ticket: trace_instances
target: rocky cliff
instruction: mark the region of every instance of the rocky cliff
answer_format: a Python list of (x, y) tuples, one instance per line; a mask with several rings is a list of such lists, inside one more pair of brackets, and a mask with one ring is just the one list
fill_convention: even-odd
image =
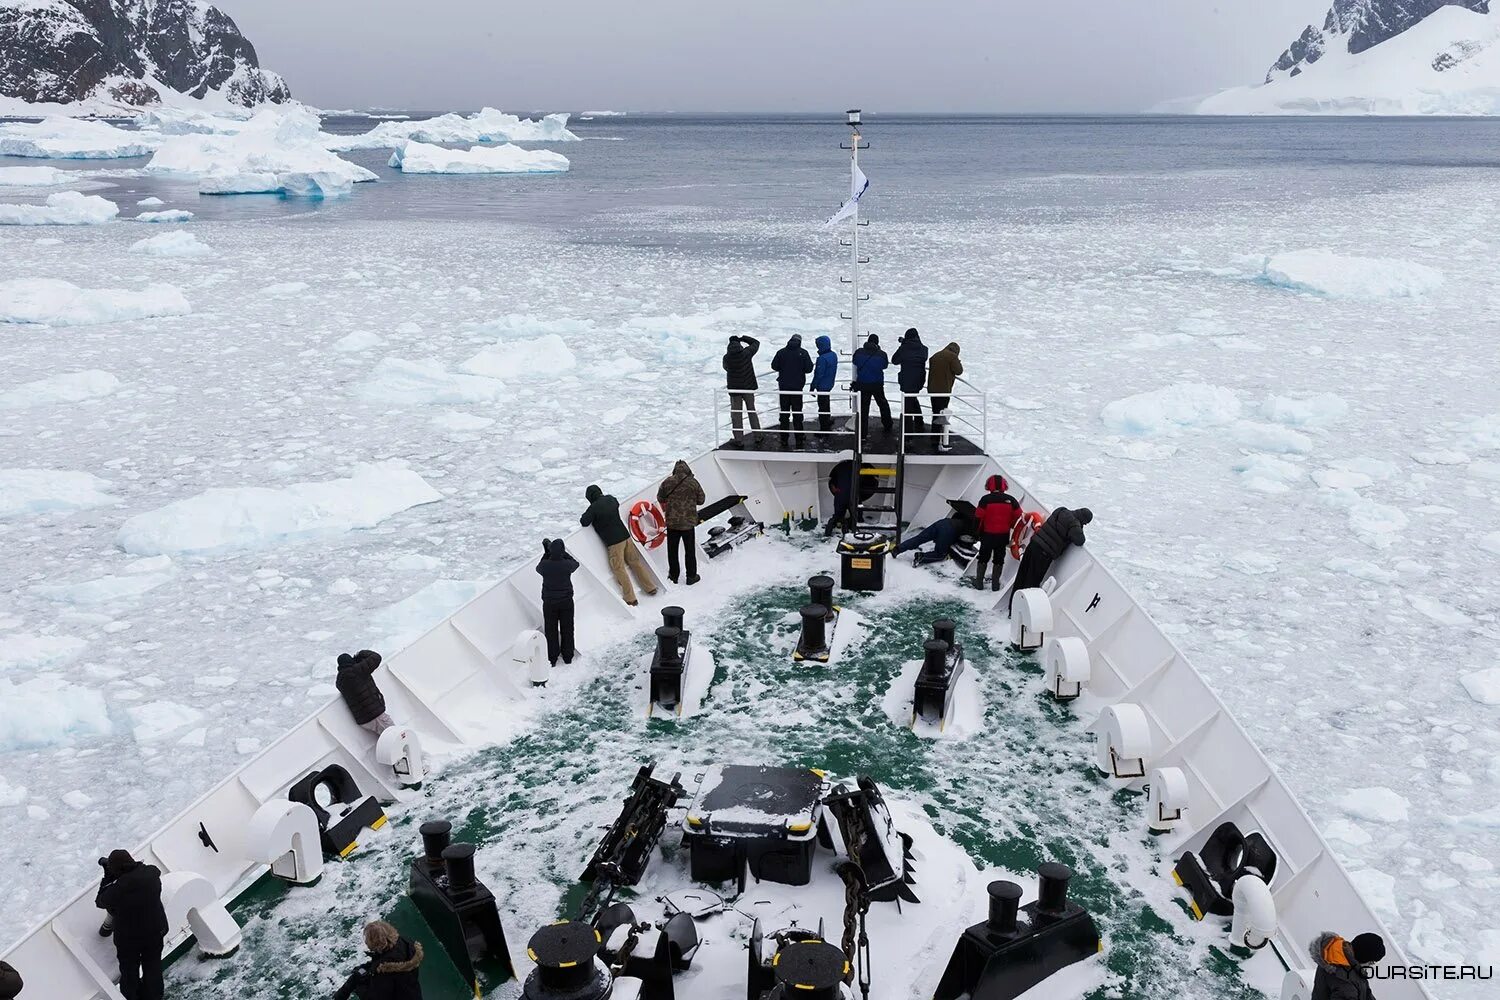
[(1266, 82), (1270, 83), (1282, 76), (1295, 76), (1339, 45), (1352, 55), (1365, 51), (1406, 31), (1443, 7), (1456, 6), (1480, 13), (1489, 13), (1491, 0), (1334, 0), (1321, 29), (1310, 24), (1279, 58), (1267, 73)]
[(216, 92), (235, 105), (247, 106), (288, 100), (291, 91), (277, 74), (260, 69), (255, 49), (229, 16), (203, 0), (0, 0), (0, 95), (31, 102), (70, 103), (99, 98), (132, 105), (150, 105), (162, 99), (162, 88), (200, 99)]

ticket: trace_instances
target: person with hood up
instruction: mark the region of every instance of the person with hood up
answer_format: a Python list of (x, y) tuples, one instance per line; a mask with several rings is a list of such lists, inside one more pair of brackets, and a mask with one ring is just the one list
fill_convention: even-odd
[(1023, 551), (1010, 598), (1012, 605), (1016, 591), (1037, 587), (1043, 582), (1053, 562), (1064, 553), (1070, 545), (1084, 546), (1086, 539), (1083, 528), (1093, 520), (1092, 512), (1086, 508), (1071, 510), (1062, 506), (1053, 511), (1031, 538)]
[(1362, 967), (1377, 963), (1385, 957), (1386, 949), (1382, 936), (1372, 933), (1361, 933), (1349, 941), (1332, 932), (1324, 932), (1315, 939), (1309, 950), (1317, 968), (1310, 1000), (1374, 1000), (1368, 977)]
[(8, 962), (0, 961), (0, 1000), (15, 1000), (20, 994), (24, 986), (22, 979), (17, 971)]
[(960, 348), (956, 342), (951, 342), (943, 349), (931, 355), (927, 383), (927, 388), (930, 395), (934, 424), (942, 423), (942, 435), (939, 442), (939, 450), (945, 452), (951, 451), (949, 440), (949, 419), (944, 414), (948, 407), (957, 378), (962, 375), (964, 368), (959, 358)]
[(830, 394), (834, 388), (837, 376), (838, 356), (831, 346), (831, 339), (826, 335), (819, 335), (815, 342), (818, 353), (811, 380), (811, 390), (815, 393), (818, 412), (819, 428), (826, 433), (833, 429)]
[[(808, 374), (814, 370), (814, 364), (808, 352), (802, 348), (801, 335), (793, 335), (785, 346), (773, 357), (772, 368), (776, 373), (779, 393), (779, 426), (784, 441), (792, 448), (799, 447), (798, 440), (805, 446), (806, 438), (803, 433), (803, 394)], [(788, 434), (789, 421), (792, 430)]]
[(932, 553), (918, 552), (914, 559), (914, 565), (944, 561), (948, 558), (953, 544), (966, 534), (972, 534), (975, 526), (972, 517), (964, 510), (954, 509), (950, 515), (935, 522), (916, 535), (903, 539), (895, 549), (895, 556), (930, 542), (935, 544)]
[(921, 341), (918, 331), (911, 327), (905, 333), (891, 359), (892, 363), (899, 367), (898, 384), (903, 396), (903, 411), (906, 433), (920, 432), (924, 429), (920, 399), (911, 394), (921, 393), (926, 382), (929, 349)]
[(854, 353), (852, 360), (854, 371), (853, 388), (859, 393), (860, 407), (860, 426), (862, 435), (868, 435), (869, 410), (872, 400), (878, 405), (884, 430), (888, 435), (894, 428), (890, 407), (884, 391), (885, 370), (889, 367), (888, 356), (879, 346), (878, 336), (871, 334), (863, 346)]
[(545, 637), (549, 662), (554, 668), (560, 656), (565, 663), (572, 663), (575, 653), (574, 620), (574, 593), (571, 576), (579, 567), (578, 563), (566, 550), (563, 539), (544, 539), (544, 553), (535, 570), (542, 578), (541, 592)]
[(379, 737), (385, 730), (394, 726), (395, 722), (387, 712), (385, 700), (372, 675), (382, 662), (380, 654), (370, 650), (362, 650), (352, 656), (346, 653), (339, 654), (336, 686), (358, 725)]
[(106, 858), (99, 859), (103, 874), (95, 905), (109, 914), (99, 934), (113, 937), (120, 975), (119, 991), (126, 1000), (162, 1000), (164, 991), (162, 965), (164, 941), (169, 929), (161, 898), (162, 889), (160, 868), (136, 861), (126, 850), (115, 850)]
[(335, 995), (335, 1000), (348, 1000), (355, 995), (361, 1000), (422, 1000), (419, 969), (425, 958), (421, 942), (412, 942), (401, 936), (394, 926), (382, 919), (367, 923), (362, 933), (369, 960), (354, 972)]
[(679, 550), (685, 548), (685, 558), (688, 586), (698, 583), (695, 529), (699, 521), (698, 510), (706, 501), (706, 494), (685, 460), (677, 460), (671, 475), (660, 484), (657, 499), (666, 519), (669, 574), (670, 583), (678, 584), (680, 572)]
[(999, 591), (1006, 550), (1011, 530), (1022, 511), (1019, 501), (1007, 492), (1009, 484), (1002, 475), (991, 475), (984, 484), (988, 492), (979, 502), (976, 511), (980, 543), (977, 559), (976, 586), (983, 590), (986, 566), (993, 560), (992, 591)]
[(749, 336), (731, 336), (729, 340), (727, 349), (722, 362), (726, 377), (726, 385), (730, 395), (730, 408), (733, 436), (737, 441), (743, 438), (743, 417), (747, 415), (751, 429), (758, 434), (760, 425), (756, 404), (756, 392), (758, 385), (753, 359), (759, 347), (759, 341)]
[(580, 518), (580, 525), (592, 526), (606, 549), (609, 566), (627, 606), (639, 605), (631, 581), (632, 573), (648, 596), (656, 595), (657, 590), (645, 561), (632, 543), (629, 532), (620, 516), (618, 500), (614, 496), (605, 494), (599, 486), (590, 484), (585, 493), (589, 505)]

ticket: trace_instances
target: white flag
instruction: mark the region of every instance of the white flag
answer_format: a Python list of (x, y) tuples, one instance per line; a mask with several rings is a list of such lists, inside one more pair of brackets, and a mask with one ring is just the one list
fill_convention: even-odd
[(856, 212), (860, 199), (869, 187), (869, 180), (856, 164), (851, 162), (851, 196), (841, 207), (825, 224), (825, 228), (831, 228), (840, 222), (852, 217)]

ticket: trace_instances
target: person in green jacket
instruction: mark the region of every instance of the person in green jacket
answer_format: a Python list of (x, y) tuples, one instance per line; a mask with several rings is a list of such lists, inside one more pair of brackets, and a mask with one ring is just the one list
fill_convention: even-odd
[(638, 603), (629, 574), (634, 574), (642, 589), (649, 596), (656, 595), (657, 589), (643, 558), (631, 542), (629, 532), (620, 516), (619, 502), (614, 496), (605, 494), (598, 485), (589, 485), (585, 495), (590, 504), (580, 518), (582, 526), (592, 526), (606, 548), (609, 566), (627, 605), (635, 607)]

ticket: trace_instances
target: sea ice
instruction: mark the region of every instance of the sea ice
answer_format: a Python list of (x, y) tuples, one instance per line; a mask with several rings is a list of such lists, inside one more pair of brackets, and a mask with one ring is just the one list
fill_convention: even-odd
[(117, 502), (117, 498), (107, 492), (111, 484), (90, 474), (78, 471), (25, 468), (0, 468), (0, 518), (29, 514), (76, 511)]
[(35, 167), (0, 167), (0, 187), (49, 187), (69, 183), (72, 179), (70, 172), (47, 166)]
[(496, 422), (494, 418), (456, 411), (447, 411), (433, 417), (431, 422), (436, 426), (449, 431), (466, 432), (481, 430), (491, 426)]
[(105, 397), (115, 392), (120, 386), (119, 378), (110, 373), (98, 370), (88, 370), (53, 375), (0, 392), (0, 410), (25, 408), (62, 403), (76, 403)]
[(139, 291), (119, 289), (86, 289), (58, 279), (29, 278), (0, 281), (0, 323), (47, 324), (53, 326), (75, 326), (100, 324), (154, 317), (188, 315), (191, 307), (180, 289), (167, 283), (151, 284)]
[(0, 125), (0, 155), (56, 159), (105, 159), (143, 156), (149, 154), (161, 140), (160, 135), (149, 131), (125, 130), (100, 122), (61, 117), (51, 117), (35, 123), (20, 122)]
[(1395, 542), (1401, 531), (1407, 527), (1409, 519), (1400, 508), (1355, 496), (1348, 504), (1348, 516), (1351, 529), (1362, 541), (1377, 548), (1387, 548)]
[(426, 120), (386, 121), (366, 133), (350, 136), (323, 135), (325, 147), (335, 151), (348, 151), (358, 149), (399, 148), (409, 141), (433, 144), (464, 145), (499, 142), (543, 142), (574, 141), (579, 138), (567, 129), (568, 114), (550, 114), (539, 120), (528, 120), (490, 108), (486, 108), (468, 117), (449, 114)]
[(0, 673), (11, 671), (34, 670), (68, 663), (76, 659), (88, 645), (85, 640), (69, 636), (17, 634), (8, 634), (0, 642)]
[(1319, 486), (1329, 489), (1358, 489), (1370, 486), (1375, 481), (1372, 477), (1364, 473), (1341, 469), (1325, 469), (1316, 471), (1312, 474), (1314, 480)]
[(1386, 873), (1373, 869), (1350, 871), (1350, 879), (1363, 897), (1379, 916), (1388, 919), (1399, 916), (1395, 890), (1395, 879)]
[(118, 215), (119, 209), (115, 203), (96, 195), (85, 195), (76, 191), (64, 191), (49, 195), (45, 205), (0, 204), (0, 225), (44, 226), (96, 225), (108, 222)]
[(21, 805), (25, 802), (28, 796), (28, 789), (21, 785), (11, 785), (4, 776), (0, 774), (0, 808), (9, 808)]
[(1264, 452), (1288, 454), (1309, 454), (1313, 448), (1313, 442), (1310, 437), (1290, 428), (1277, 424), (1264, 424), (1247, 421), (1242, 421), (1234, 425), (1232, 432), (1234, 439), (1245, 447)]
[(492, 402), (501, 398), (505, 392), (505, 385), (497, 380), (480, 376), (450, 373), (437, 361), (412, 361), (396, 358), (385, 358), (376, 367), (370, 378), (359, 390), (360, 396), (372, 402), (413, 404), (442, 403), (446, 404)]
[(1233, 466), (1246, 487), (1262, 492), (1276, 494), (1287, 492), (1291, 486), (1302, 481), (1306, 471), (1300, 466), (1287, 460), (1264, 454), (1254, 454), (1242, 459)]
[(1496, 554), (1500, 554), (1500, 531), (1491, 532), (1482, 537), (1479, 542), (1479, 547), (1488, 552)]
[(1372, 787), (1352, 789), (1339, 799), (1339, 806), (1348, 814), (1356, 818), (1379, 823), (1405, 823), (1409, 815), (1409, 801), (1388, 787)]
[(467, 150), (453, 149), (412, 141), (394, 151), (389, 162), (390, 166), (410, 174), (513, 174), (566, 172), (570, 165), (568, 159), (560, 154), (546, 150), (528, 150), (509, 143), (497, 146), (475, 146)]
[(0, 748), (33, 747), (66, 743), (75, 735), (108, 734), (112, 728), (103, 697), (98, 691), (73, 684), (50, 673), (17, 684), (0, 676)]
[(136, 598), (174, 579), (176, 574), (174, 569), (169, 568), (165, 571), (128, 573), (123, 575), (107, 575), (99, 578), (71, 584), (45, 584), (32, 587), (33, 592), (42, 597), (59, 602), (83, 606), (101, 605)]
[(1267, 258), (1263, 269), (1263, 279), (1272, 285), (1332, 298), (1349, 299), (1406, 298), (1420, 296), (1438, 289), (1445, 282), (1442, 273), (1428, 266), (1404, 260), (1344, 256), (1325, 249), (1316, 249), (1279, 254)]
[(258, 487), (215, 488), (128, 519), (120, 529), (116, 541), (125, 551), (146, 555), (189, 553), (202, 554), (257, 547), (371, 527), (408, 508), (441, 500), (443, 496), (413, 471), (393, 461), (359, 467), (349, 478), (295, 484), (278, 488)]
[(137, 201), (136, 203), (138, 207), (148, 208), (152, 208), (164, 205), (164, 200), (158, 197), (153, 196)]
[(370, 348), (383, 345), (385, 340), (372, 331), (361, 330), (352, 332), (334, 343), (331, 349), (344, 353), (351, 353), (363, 351)]
[(484, 349), (463, 363), (461, 370), (470, 374), (499, 379), (546, 379), (576, 366), (576, 357), (561, 337), (554, 333), (533, 340), (505, 341)]
[(367, 627), (370, 634), (382, 639), (382, 647), (394, 652), (406, 646), (494, 585), (494, 580), (450, 580), (440, 579), (429, 584), (407, 597), (376, 612), (370, 620)]
[(1405, 597), (1414, 609), (1429, 619), (1439, 624), (1453, 626), (1472, 624), (1473, 620), (1470, 616), (1448, 604), (1420, 594), (1407, 593)]
[(1266, 419), (1294, 427), (1323, 427), (1342, 419), (1348, 412), (1348, 403), (1341, 397), (1329, 391), (1301, 396), (1287, 396), (1272, 394), (1262, 403), (1261, 412)]
[(1233, 390), (1220, 386), (1186, 382), (1174, 384), (1114, 401), (1103, 407), (1102, 420), (1110, 430), (1120, 435), (1141, 436), (1165, 433), (1181, 429), (1217, 426), (1232, 423), (1240, 416), (1241, 403)]
[(145, 223), (178, 223), (190, 221), (195, 214), (187, 210), (175, 209), (171, 210), (141, 212), (134, 217), (135, 221)]
[(130, 707), (127, 711), (131, 721), (134, 739), (139, 743), (155, 742), (177, 733), (199, 721), (202, 717), (202, 711), (172, 701), (158, 701)]
[(171, 231), (134, 242), (131, 246), (132, 251), (158, 257), (184, 258), (208, 256), (213, 255), (213, 250), (198, 240), (194, 234), (186, 231)]
[(1466, 674), (1461, 677), (1461, 682), (1468, 693), (1473, 699), (1481, 704), (1500, 707), (1500, 667), (1491, 667), (1486, 669)]

